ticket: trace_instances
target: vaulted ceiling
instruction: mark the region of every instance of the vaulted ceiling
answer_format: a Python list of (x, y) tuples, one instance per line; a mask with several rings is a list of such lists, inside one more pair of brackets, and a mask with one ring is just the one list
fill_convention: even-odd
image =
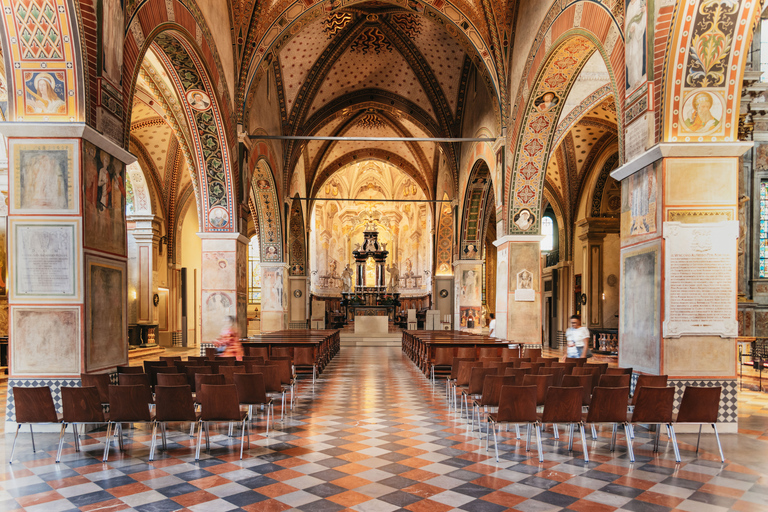
[[(352, 137), (458, 137), (460, 133), (468, 74), (474, 65), (465, 49), (440, 21), (388, 3), (373, 1), (357, 4), (319, 17), (304, 27), (275, 52), (271, 62), (271, 69), (277, 84), (283, 134)], [(284, 147), (284, 166), (290, 171), (300, 159), (305, 159), (308, 194), (317, 191), (327, 177), (348, 163), (364, 158), (373, 158), (396, 165), (413, 178), (428, 198), (434, 196), (440, 152), (446, 155), (449, 162), (456, 162), (456, 144), (427, 142), (313, 141), (287, 141)]]

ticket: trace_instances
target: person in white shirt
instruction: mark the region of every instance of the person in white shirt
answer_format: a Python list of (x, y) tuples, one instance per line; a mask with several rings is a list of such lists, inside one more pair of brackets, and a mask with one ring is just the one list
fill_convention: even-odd
[(589, 329), (581, 325), (581, 318), (577, 315), (573, 315), (570, 319), (571, 327), (566, 330), (567, 348), (567, 357), (575, 357), (573, 358), (587, 357), (587, 347), (589, 342), (590, 334)]
[(489, 336), (491, 337), (495, 337), (495, 326), (496, 328), (495, 314), (489, 314), (490, 319), (489, 326)]

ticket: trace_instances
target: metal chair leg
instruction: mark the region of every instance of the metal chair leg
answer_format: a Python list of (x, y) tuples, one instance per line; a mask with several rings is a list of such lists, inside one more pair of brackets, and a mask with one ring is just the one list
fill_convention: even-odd
[(624, 427), (627, 444), (630, 460), (630, 462), (635, 462), (635, 458), (632, 444), (632, 440), (630, 434), (630, 429), (628, 423), (624, 423)]
[(530, 448), (531, 428), (531, 423), (527, 423), (526, 446), (526, 452), (531, 450), (530, 449)]
[(35, 442), (33, 428), (32, 424), (29, 424), (30, 431), (32, 443), (33, 451), (34, 454), (36, 451)]
[(702, 426), (704, 426), (700, 424), (698, 433), (696, 449), (696, 453), (697, 455), (699, 451), (699, 447), (701, 435)]
[(554, 439), (559, 440), (559, 430), (557, 426), (557, 424), (552, 424), (553, 430)]
[(597, 440), (597, 434), (596, 429), (594, 424), (591, 425), (591, 430), (592, 438), (593, 440)]
[(73, 438), (76, 452), (80, 452), (79, 434), (78, 429), (78, 425), (74, 423), (72, 424), (73, 430)]
[(573, 441), (575, 425), (572, 423), (570, 424), (569, 433), (569, 440), (568, 451), (571, 452), (573, 451)]
[(156, 420), (154, 423), (153, 421), (152, 436), (150, 448), (149, 461), (153, 461), (154, 459), (154, 454), (156, 446), (157, 424)]
[(679, 449), (677, 442), (676, 435), (672, 424), (668, 424), (668, 431), (672, 440), (676, 463), (681, 463), (681, 459)]
[(200, 457), (200, 453), (202, 441), (203, 425), (199, 425), (198, 439), (195, 456), (195, 461), (198, 461)]
[(541, 425), (537, 423), (535, 426), (537, 443), (538, 455), (539, 462), (542, 463), (544, 459), (543, 458), (543, 448), (541, 440)]
[(584, 453), (585, 462), (589, 463), (589, 458), (586, 441), (586, 436), (585, 432), (584, 425), (583, 423), (580, 423), (579, 428), (580, 426), (580, 431), (582, 444)]
[(617, 424), (614, 423), (612, 426), (612, 430), (610, 446), (610, 450), (612, 453), (615, 449), (616, 440), (617, 432)]
[(112, 423), (108, 422), (107, 427), (103, 457), (102, 461), (107, 463), (111, 440), (111, 433)]
[(240, 456), (240, 460), (242, 460), (243, 456), (243, 452), (245, 441), (245, 433), (247, 420), (243, 420), (242, 422), (241, 435), (241, 443)]
[(163, 451), (167, 451), (167, 430), (165, 422), (160, 424), (161, 430), (161, 435), (162, 439)]
[(713, 427), (717, 442), (720, 456), (721, 460), (721, 463), (724, 463), (725, 461), (719, 436), (719, 434), (715, 423), (713, 423), (712, 426)]
[(496, 424), (494, 424), (493, 432), (494, 436), (494, 445), (495, 449), (496, 461), (499, 462), (498, 446), (496, 428)]
[(58, 445), (57, 454), (55, 462), (58, 463), (60, 462), (64, 436), (67, 424), (66, 423), (62, 423), (61, 427), (59, 440)]

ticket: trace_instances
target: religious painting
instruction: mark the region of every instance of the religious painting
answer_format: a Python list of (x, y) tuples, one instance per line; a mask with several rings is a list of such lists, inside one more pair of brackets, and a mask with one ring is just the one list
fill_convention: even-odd
[(218, 339), (223, 329), (228, 326), (228, 316), (236, 316), (236, 306), (234, 297), (228, 293), (216, 291), (217, 292), (204, 292), (202, 299), (203, 306), (202, 319), (202, 338), (204, 342), (208, 342)]
[(12, 159), (11, 168), (10, 209), (11, 213), (30, 214), (79, 214), (79, 201), (76, 195), (78, 189), (79, 161), (76, 141), (64, 139), (51, 141), (42, 144), (33, 139), (17, 139), (10, 142), (9, 153)]
[(476, 245), (472, 243), (469, 243), (464, 245), (463, 252), (463, 259), (479, 259), (479, 255), (478, 250)]
[(126, 248), (126, 232), (125, 209), (126, 194), (125, 181), (125, 165), (121, 161), (89, 142), (84, 140), (83, 154), (84, 162), (84, 243), (86, 247), (125, 256)]
[(78, 299), (79, 295), (79, 263), (75, 244), (80, 238), (80, 226), (78, 221), (58, 222), (52, 219), (39, 219), (37, 220), (11, 221), (10, 227), (11, 235), (9, 246), (13, 248), (12, 257), (9, 267), (13, 272), (11, 296), (17, 300), (28, 300), (53, 299), (57, 301)]
[(643, 235), (657, 232), (657, 191), (656, 170), (652, 164), (622, 181), (622, 200), (621, 229), (622, 237)]
[(25, 88), (25, 107), (24, 112), (26, 116), (67, 115), (66, 76), (64, 71), (49, 71), (40, 72), (36, 71), (23, 71), (23, 77)]
[(516, 226), (523, 231), (527, 231), (529, 229), (534, 225), (535, 221), (535, 217), (529, 209), (524, 208), (518, 211), (513, 217), (513, 221)]
[(86, 255), (86, 362), (87, 370), (91, 371), (127, 363), (127, 334), (126, 267), (125, 263)]
[(622, 349), (619, 354), (620, 359), (619, 364), (624, 367), (631, 366), (644, 372), (658, 373), (660, 361), (660, 332), (659, 328), (661, 279), (660, 274), (660, 247), (657, 242), (649, 246), (622, 252), (621, 259), (622, 270), (619, 327), (622, 337)]
[(263, 267), (262, 298), (262, 308), (266, 311), (281, 311), (285, 309), (287, 304), (287, 296), (285, 290), (284, 273), (284, 269), (280, 267)]
[(517, 274), (517, 290), (531, 290), (533, 285), (533, 274), (529, 271), (524, 269)]
[(560, 100), (554, 92), (549, 91), (544, 93), (540, 96), (534, 100), (534, 107), (541, 112), (545, 112), (549, 110), (558, 104)]
[(97, 9), (97, 13), (100, 20), (99, 26), (101, 27), (100, 40), (101, 44), (99, 46), (102, 75), (112, 81), (115, 86), (121, 85), (122, 77), (124, 26), (124, 0), (101, 0)]
[(461, 275), (460, 290), (461, 303), (468, 304), (481, 304), (481, 294), (482, 288), (480, 267), (477, 267), (463, 270)]
[(229, 215), (226, 209), (222, 207), (213, 207), (209, 212), (208, 216), (209, 222), (213, 227), (218, 228), (223, 228), (227, 226), (229, 222)]
[(698, 135), (708, 135), (722, 131), (721, 121), (723, 117), (724, 107), (724, 101), (720, 93), (712, 91), (694, 91), (688, 94), (683, 103), (681, 129), (681, 133), (688, 133)]
[(461, 306), (460, 309), (460, 327), (469, 329), (478, 328), (480, 327), (481, 319), (481, 308), (472, 306), (473, 307)]
[(81, 339), (80, 322), (80, 307), (50, 307), (39, 306), (35, 307), (13, 307), (11, 311), (14, 342), (25, 348), (21, 350), (11, 350), (13, 371), (15, 375), (63, 375), (80, 373), (80, 343)]
[(225, 252), (203, 252), (202, 257), (202, 285), (203, 289), (214, 290), (226, 290), (231, 289), (236, 283), (237, 275), (235, 256), (236, 258), (236, 252)]
[(211, 107), (211, 100), (208, 94), (200, 90), (191, 90), (186, 93), (186, 98), (190, 107), (197, 111), (201, 112), (207, 110)]
[(648, 0), (625, 0), (625, 70), (626, 79), (625, 90), (627, 95), (631, 94), (647, 80), (647, 24)]

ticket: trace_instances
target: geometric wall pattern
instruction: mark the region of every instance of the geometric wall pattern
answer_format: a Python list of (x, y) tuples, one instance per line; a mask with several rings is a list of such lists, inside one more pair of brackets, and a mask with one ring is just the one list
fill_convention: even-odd
[(291, 276), (301, 276), (306, 275), (306, 235), (305, 231), (302, 204), (297, 195), (291, 207), (289, 238), (289, 261), (290, 267), (289, 272)]
[(436, 263), (435, 267), (437, 275), (452, 275), (453, 240), (454, 223), (453, 220), (453, 209), (450, 203), (443, 203), (441, 207), (437, 232), (436, 253)]
[(281, 226), (281, 218), (280, 205), (276, 191), (274, 180), (270, 167), (265, 158), (259, 158), (254, 167), (251, 180), (251, 189), (258, 216), (259, 235), (261, 258), (261, 262), (283, 262), (283, 242)]

